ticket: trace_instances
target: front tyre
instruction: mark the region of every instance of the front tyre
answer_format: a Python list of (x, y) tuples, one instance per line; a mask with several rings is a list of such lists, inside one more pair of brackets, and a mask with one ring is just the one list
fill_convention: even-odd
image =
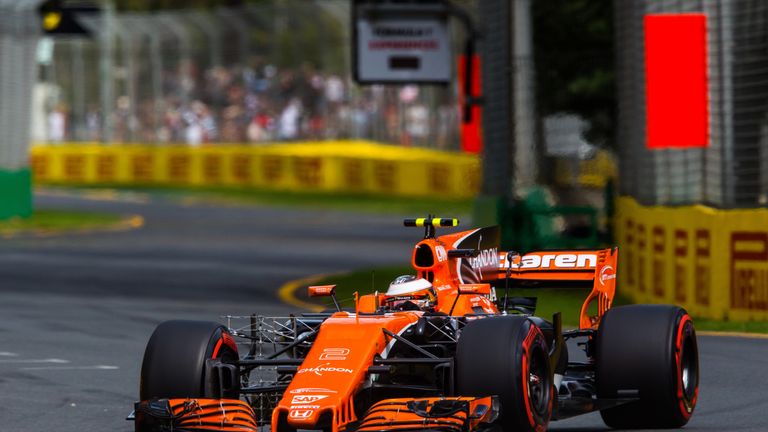
[(599, 328), (596, 342), (596, 383), (599, 398), (613, 398), (622, 397), (621, 391), (639, 390), (639, 401), (600, 411), (604, 421), (609, 427), (626, 429), (645, 428), (679, 428), (688, 422), (695, 408), (698, 394), (699, 374), (698, 351), (693, 321), (683, 308), (664, 305), (634, 305), (614, 308), (608, 311), (603, 318)]
[[(140, 399), (143, 401), (155, 398), (219, 398), (206, 385), (206, 360), (215, 359), (224, 363), (235, 362), (239, 358), (235, 341), (224, 326), (215, 322), (178, 320), (161, 323), (155, 330), (147, 344), (142, 365), (140, 383)], [(239, 396), (236, 391), (224, 396), (235, 400)]]
[(498, 396), (501, 406), (500, 420), (503, 430), (538, 432), (546, 430), (551, 415), (554, 393), (547, 343), (540, 329), (525, 317), (510, 316), (478, 319), (467, 324), (463, 330), (458, 342), (456, 358), (456, 391), (459, 396)]

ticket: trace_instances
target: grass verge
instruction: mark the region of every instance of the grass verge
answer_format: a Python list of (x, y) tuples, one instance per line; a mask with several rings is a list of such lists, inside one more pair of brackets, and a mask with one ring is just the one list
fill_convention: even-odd
[[(464, 199), (395, 197), (365, 194), (318, 192), (301, 192), (279, 191), (249, 188), (213, 187), (179, 187), (106, 185), (95, 186), (89, 185), (77, 185), (73, 186), (52, 186), (86, 190), (103, 189), (107, 188), (122, 191), (138, 192), (196, 203), (287, 206), (292, 207), (309, 207), (360, 211), (370, 213), (426, 215), (428, 213), (451, 216), (472, 214), (473, 199)], [(46, 184), (46, 188), (53, 187)]]
[[(353, 293), (358, 290), (361, 295), (373, 292), (374, 288), (380, 292), (385, 292), (390, 281), (400, 275), (414, 273), (412, 268), (408, 266), (388, 266), (328, 276), (315, 285), (336, 284), (337, 298), (346, 306), (353, 306)], [(510, 297), (524, 297), (529, 296), (538, 297), (536, 315), (549, 319), (555, 312), (562, 312), (563, 326), (573, 328), (578, 327), (579, 316), (582, 305), (589, 291), (585, 289), (514, 289), (510, 290)], [(704, 331), (738, 332), (753, 333), (768, 333), (768, 322), (748, 322), (718, 321), (694, 317), (697, 330)], [(614, 306), (631, 304), (630, 300), (618, 294), (614, 300)], [(503, 292), (496, 291), (499, 297), (503, 296)], [(325, 306), (333, 306), (329, 301)]]
[(102, 213), (52, 210), (37, 210), (30, 218), (16, 218), (0, 222), (0, 236), (9, 237), (28, 234), (49, 234), (96, 229), (109, 228), (116, 226), (124, 220), (124, 216)]

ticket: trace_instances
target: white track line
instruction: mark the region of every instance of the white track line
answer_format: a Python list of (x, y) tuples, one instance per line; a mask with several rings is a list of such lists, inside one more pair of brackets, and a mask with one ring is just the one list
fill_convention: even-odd
[(43, 363), (66, 364), (71, 362), (68, 360), (53, 358), (47, 359), (0, 359), (0, 364), (30, 364)]
[(104, 365), (95, 365), (93, 366), (54, 366), (32, 367), (24, 367), (19, 369), (22, 370), (31, 371), (36, 370), (54, 370), (58, 371), (73, 370), (117, 370), (120, 368), (118, 366)]

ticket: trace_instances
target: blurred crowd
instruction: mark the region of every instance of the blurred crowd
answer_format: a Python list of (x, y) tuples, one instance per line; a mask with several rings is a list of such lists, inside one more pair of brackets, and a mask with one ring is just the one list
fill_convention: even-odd
[[(255, 61), (249, 66), (215, 67), (202, 70), (190, 61), (181, 63), (175, 71), (165, 73), (162, 82), (162, 98), (158, 99), (151, 94), (136, 97), (136, 102), (126, 95), (117, 96), (113, 112), (108, 112), (113, 142), (179, 143), (197, 146), (209, 143), (258, 143), (313, 139), (361, 138), (401, 144), (442, 148), (456, 148), (458, 144), (459, 109), (452, 88), (421, 88), (414, 86), (357, 86), (346, 77), (322, 72), (308, 64), (292, 69), (279, 69), (272, 65)], [(85, 140), (101, 142), (105, 129), (100, 106), (91, 106), (82, 118), (71, 116), (66, 106), (60, 104), (48, 112), (47, 136), (49, 141)]]

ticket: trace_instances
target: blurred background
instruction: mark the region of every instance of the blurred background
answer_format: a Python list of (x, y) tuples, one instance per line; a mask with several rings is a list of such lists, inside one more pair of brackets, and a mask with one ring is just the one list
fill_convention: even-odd
[[(484, 191), (489, 195), (532, 201), (524, 205), (544, 208), (559, 202), (572, 207), (572, 227), (559, 220), (545, 235), (552, 241), (564, 230), (580, 233), (590, 245), (606, 239), (610, 230), (604, 193), (612, 193), (617, 171), (613, 15), (611, 1), (500, 5), (508, 10), (497, 30), (483, 33), (481, 14), (494, 15), (492, 7), (484, 11), (473, 1), (455, 2), (476, 24), (472, 91), (480, 95), (481, 56), (507, 59), (510, 69), (489, 79), (483, 93), (504, 95), (506, 106), (486, 113), (477, 104), (473, 121), (463, 121), (465, 37), (469, 31), (458, 19), (447, 20), (452, 54), (448, 81), (433, 86), (406, 82), (360, 85), (354, 78), (352, 3), (348, 1), (287, 1), (202, 2), (198, 5), (163, 2), (46, 2), (40, 7), (44, 18), (60, 12), (74, 24), (68, 31), (64, 22), (45, 32), (37, 47), (31, 118), (32, 166), (38, 183), (141, 184), (225, 186), (385, 194), (469, 199)], [(316, 170), (318, 175), (285, 174), (296, 179), (280, 178), (286, 157), (261, 157), (279, 149), (295, 155), (299, 146), (275, 147), (274, 143), (324, 143), (359, 140), (388, 146), (382, 150), (352, 145), (311, 149), (318, 157), (299, 159), (297, 171)], [(193, 161), (200, 152), (176, 152), (180, 147), (231, 150), (232, 164), (218, 152), (199, 163)], [(367, 158), (369, 154), (418, 148), (437, 150), (441, 153), (405, 151), (389, 158)], [(492, 140), (489, 151), (483, 154), (482, 128), (506, 138)], [(405, 166), (418, 155), (446, 163)], [(508, 162), (485, 168), (484, 179), (480, 164), (482, 157)], [(520, 249), (544, 246), (540, 239), (525, 239)], [(126, 144), (149, 151), (129, 159)], [(327, 158), (358, 153), (340, 166)], [(409, 187), (414, 181), (427, 181), (426, 188)], [(511, 27), (512, 19), (524, 25)]]
[[(0, 155), (0, 182), (8, 235), (43, 229), (78, 229), (82, 223), (108, 225), (100, 212), (59, 214), (33, 202), (33, 197), (72, 195), (120, 200), (132, 193), (172, 200), (367, 210), (384, 214), (452, 212), (477, 225), (502, 224), (504, 248), (523, 252), (538, 249), (621, 246), (626, 297), (639, 301), (684, 303), (697, 314), (715, 319), (764, 320), (768, 306), (768, 261), (758, 254), (768, 250), (765, 227), (768, 101), (767, 6), (754, 0), (706, 1), (515, 0), (461, 1), (268, 0), (144, 1), (27, 0), (0, 2), (6, 18), (0, 27), (0, 95), (3, 99), (0, 121), (7, 133)], [(428, 41), (408, 33), (365, 39), (366, 18), (433, 21), (441, 34)], [(391, 49), (388, 55), (423, 55), (440, 46), (440, 64), (409, 72), (376, 63), (374, 43)], [(145, 219), (139, 210), (117, 221), (119, 226), (142, 227)]]
[(182, 4), (142, 6), (148, 2), (123, 2), (112, 4), (112, 24), (104, 27), (98, 15), (81, 21), (91, 37), (53, 39), (38, 84), (39, 112), (35, 113), (38, 124), (36, 142), (104, 142), (199, 145), (222, 143), (258, 144), (279, 141), (344, 139), (368, 139), (394, 144), (415, 145), (454, 150), (459, 148), (458, 130), (447, 125), (456, 124), (456, 91), (450, 87), (358, 86), (352, 81), (350, 63), (350, 1), (277, 1), (239, 2), (240, 6), (226, 6), (229, 2), (207, 2), (208, 7), (197, 8)]
[[(0, 274), (7, 331), (35, 328), (43, 339), (9, 338), (7, 354), (0, 345), (0, 372), (22, 389), (17, 369), (3, 371), (5, 354), (66, 361), (61, 367), (115, 366), (119, 377), (93, 378), (112, 391), (103, 401), (77, 376), (55, 378), (56, 385), (75, 386), (77, 396), (51, 402), (56, 414), (102, 430), (129, 408), (145, 339), (159, 320), (245, 313), (282, 313), (315, 306), (296, 287), (334, 278), (373, 289), (408, 271), (409, 251), (418, 235), (399, 226), (402, 216), (460, 216), (463, 227), (501, 224), (504, 250), (620, 247), (619, 301), (685, 305), (703, 329), (768, 332), (768, 3), (758, 0), (387, 0), (0, 0)], [(436, 34), (366, 34), (367, 22), (394, 16), (396, 25), (425, 19)], [(406, 61), (379, 68), (370, 59), (377, 46)], [(578, 311), (581, 293), (554, 304)], [(441, 63), (416, 72), (439, 46)], [(19, 417), (14, 431), (31, 427)]]

